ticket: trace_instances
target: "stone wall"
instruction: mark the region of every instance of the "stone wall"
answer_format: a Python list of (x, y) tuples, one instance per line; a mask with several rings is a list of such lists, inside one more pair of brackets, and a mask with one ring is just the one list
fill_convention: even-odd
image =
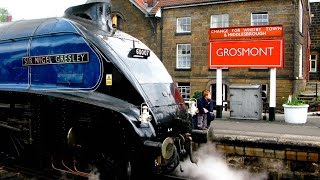
[(314, 151), (306, 151), (303, 149), (293, 149), (289, 148), (279, 149), (272, 149), (269, 145), (261, 146), (242, 146), (223, 144), (216, 144), (216, 148), (218, 152), (224, 153), (226, 162), (231, 166), (238, 168), (250, 169), (255, 172), (262, 172), (267, 170), (269, 177), (272, 177), (272, 179), (282, 179), (286, 178), (297, 179), (302, 179), (315, 178), (320, 176), (319, 157), (319, 153)]
[[(293, 143), (289, 141), (277, 142), (270, 139), (258, 140), (255, 138), (241, 139), (227, 137), (229, 138), (216, 138), (211, 141), (215, 154), (219, 153), (230, 167), (241, 170), (245, 169), (253, 173), (267, 173), (268, 179), (272, 180), (285, 179), (317, 179), (320, 175), (320, 147), (316, 145), (299, 143)], [(193, 150), (196, 151), (205, 144), (194, 144)]]

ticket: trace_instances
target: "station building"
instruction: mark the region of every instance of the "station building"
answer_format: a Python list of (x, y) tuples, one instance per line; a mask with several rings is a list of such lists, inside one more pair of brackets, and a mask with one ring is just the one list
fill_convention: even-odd
[(320, 80), (320, 64), (319, 60), (320, 50), (320, 25), (319, 27), (320, 21), (320, 2), (312, 2), (311, 4), (310, 2), (311, 12), (311, 17), (310, 34), (311, 42), (310, 63), (310, 67), (309, 72), (310, 70), (309, 80), (313, 81), (317, 81)]
[[(283, 27), (283, 68), (277, 68), (276, 75), (276, 109), (282, 109), (282, 104), (287, 97), (291, 94), (296, 95), (305, 89), (310, 73), (310, 37), (309, 30), (311, 21), (310, 12), (310, 4), (308, 0), (284, 0), (280, 1), (276, 0), (112, 0), (113, 23), (115, 27), (136, 36), (149, 46), (158, 56), (162, 61), (178, 85), (184, 99), (187, 100), (197, 91), (201, 91), (206, 88), (211, 90), (213, 99), (215, 100), (216, 93), (216, 68), (209, 67), (208, 51), (209, 33), (210, 28), (250, 27), (274, 25), (279, 25)], [(270, 68), (245, 67), (245, 68), (226, 67), (222, 69), (222, 93), (223, 105), (228, 106), (228, 101), (230, 97), (229, 87), (234, 84), (250, 84), (261, 85), (262, 90), (269, 96), (270, 86)]]

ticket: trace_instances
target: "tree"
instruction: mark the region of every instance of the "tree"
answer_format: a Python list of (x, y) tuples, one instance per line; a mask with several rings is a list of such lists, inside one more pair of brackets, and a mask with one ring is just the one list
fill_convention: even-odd
[(7, 16), (9, 15), (8, 10), (4, 8), (0, 8), (0, 22), (6, 22), (7, 20)]

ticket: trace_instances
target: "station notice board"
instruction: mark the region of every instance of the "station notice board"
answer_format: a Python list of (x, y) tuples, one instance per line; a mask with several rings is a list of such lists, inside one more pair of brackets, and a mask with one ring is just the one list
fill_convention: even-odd
[(209, 32), (208, 55), (208, 64), (209, 68), (227, 68), (231, 67), (250, 68), (283, 68), (284, 55), (283, 52), (284, 46), (283, 33), (283, 29), (282, 25), (268, 25), (266, 26), (256, 26), (240, 27), (218, 28), (210, 28)]

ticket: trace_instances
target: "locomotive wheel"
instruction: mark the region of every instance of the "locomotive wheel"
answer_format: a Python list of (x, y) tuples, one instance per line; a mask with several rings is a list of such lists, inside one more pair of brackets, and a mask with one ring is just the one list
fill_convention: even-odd
[[(73, 151), (78, 160), (83, 161), (83, 165), (87, 163), (85, 162), (89, 162), (88, 166), (90, 170), (90, 164), (97, 168), (97, 172), (95, 172), (99, 174), (101, 180), (131, 180), (132, 168), (132, 163), (128, 159), (125, 151), (119, 152), (118, 148), (104, 148), (96, 144), (100, 143), (93, 143), (88, 140), (96, 138), (87, 138), (89, 137), (99, 137), (105, 135), (100, 135), (99, 131), (93, 132), (87, 129), (82, 129), (74, 127), (69, 129), (67, 136), (67, 144)], [(109, 141), (115, 147), (121, 146), (115, 140), (116, 138)]]
[(161, 170), (163, 171), (161, 172), (168, 173), (173, 172), (179, 164), (179, 157), (176, 147), (174, 147), (175, 151), (174, 149), (173, 154), (171, 158), (167, 160), (165, 160)]
[(100, 179), (105, 180), (103, 179), (110, 180), (132, 180), (132, 163), (124, 157), (120, 157), (112, 154), (102, 154), (102, 161), (98, 163), (97, 167), (100, 174)]

